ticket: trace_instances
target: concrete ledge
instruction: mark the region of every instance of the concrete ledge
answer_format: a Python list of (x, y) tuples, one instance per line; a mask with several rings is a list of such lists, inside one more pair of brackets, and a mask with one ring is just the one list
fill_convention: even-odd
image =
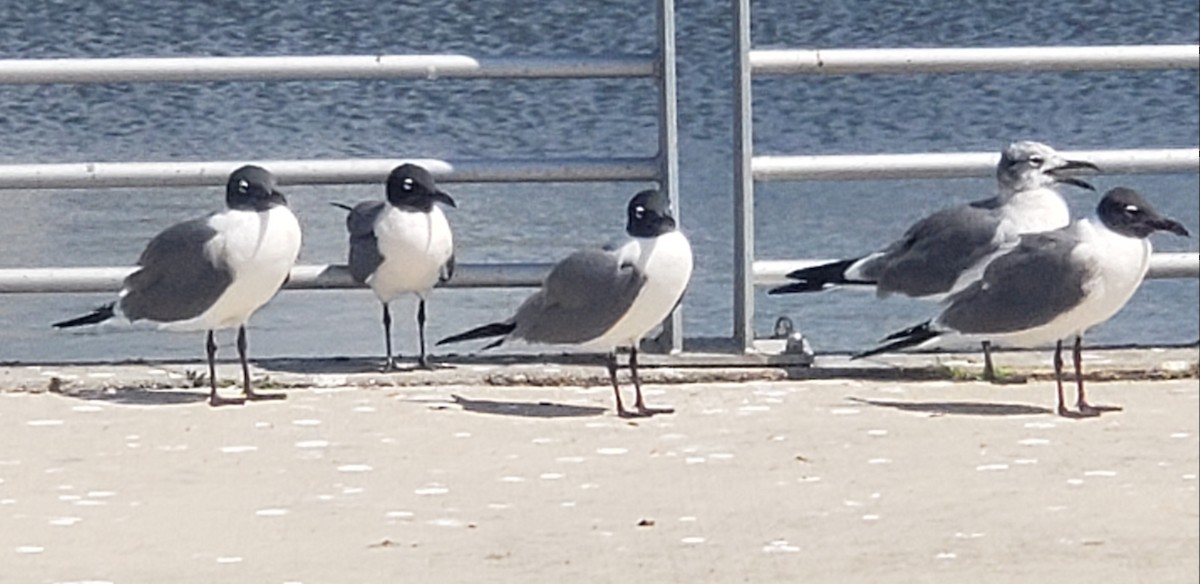
[[(279, 389), (317, 387), (516, 386), (607, 386), (608, 377), (596, 355), (561, 354), (498, 354), (484, 357), (452, 354), (437, 357), (436, 370), (409, 369), (388, 373), (380, 372), (381, 360), (374, 357), (298, 358), (272, 358), (253, 361), (252, 374), (258, 387)], [(892, 355), (853, 361), (845, 354), (818, 355), (811, 367), (802, 356), (776, 355), (744, 355), (692, 352), (679, 355), (646, 355), (641, 358), (643, 382), (650, 384), (681, 384), (793, 380), (842, 379), (911, 381), (975, 379), (982, 367), (979, 353), (925, 353)], [(203, 361), (157, 361), (76, 363), (12, 363), (0, 365), (0, 391), (31, 392), (51, 391), (68, 393), (129, 388), (150, 389), (175, 389), (207, 386)], [(1197, 376), (1200, 348), (1193, 346), (1177, 347), (1124, 347), (1085, 349), (1085, 377), (1098, 380), (1187, 378)], [(996, 351), (994, 360), (1009, 383), (1052, 377), (1050, 350)], [(236, 361), (223, 360), (218, 364), (218, 375), (226, 386), (241, 378)], [(627, 370), (622, 370), (622, 382), (627, 382)]]

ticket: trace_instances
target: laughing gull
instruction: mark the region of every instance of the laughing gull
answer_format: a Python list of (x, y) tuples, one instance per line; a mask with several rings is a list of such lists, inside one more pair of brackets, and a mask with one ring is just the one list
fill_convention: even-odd
[[(1047, 231), (1064, 227), (1070, 223), (1069, 207), (1055, 189), (1056, 184), (1064, 183), (1094, 191), (1088, 182), (1061, 173), (1077, 169), (1099, 169), (1090, 162), (1065, 159), (1049, 146), (1034, 141), (1017, 141), (1004, 148), (997, 166), (998, 194), (991, 198), (944, 209), (926, 217), (911, 226), (901, 238), (882, 250), (862, 257), (847, 259), (793, 271), (786, 277), (798, 281), (769, 290), (769, 294), (812, 292), (839, 285), (873, 285), (879, 297), (897, 294), (918, 298), (940, 300), (978, 279), (983, 267), (997, 253), (1016, 243), (1020, 234)], [(985, 378), (992, 379), (994, 375), (988, 344), (984, 340)]]
[(369, 285), (381, 303), (386, 352), (385, 370), (394, 370), (395, 364), (392, 346), (389, 302), (405, 293), (415, 293), (418, 298), (417, 322), (420, 349), (419, 366), (428, 368), (425, 337), (426, 299), (436, 284), (450, 278), (454, 268), (453, 239), (449, 224), (437, 201), (455, 208), (456, 202), (446, 193), (438, 189), (431, 174), (425, 168), (412, 164), (402, 164), (389, 173), (386, 185), (386, 200), (362, 202), (353, 207), (335, 204), (350, 211), (346, 223), (350, 236), (349, 268), (354, 280)]
[[(1057, 414), (1072, 417), (1094, 416), (1103, 411), (1121, 408), (1089, 405), (1085, 399), (1081, 365), (1082, 336), (1086, 330), (1109, 319), (1125, 305), (1141, 283), (1148, 268), (1151, 252), (1150, 233), (1163, 230), (1186, 237), (1189, 233), (1180, 223), (1162, 216), (1134, 190), (1117, 187), (1106, 194), (1098, 205), (1095, 218), (1085, 219), (1058, 230), (1021, 236), (1019, 244), (990, 262), (980, 280), (948, 297), (944, 310), (934, 319), (888, 336), (886, 344), (854, 356), (858, 358), (959, 337), (982, 337), (1014, 346), (1036, 346), (1056, 340), (1054, 363), (1058, 394)], [(1072, 335), (1076, 337), (1073, 354), (1077, 386), (1077, 410), (1073, 413), (1065, 408), (1062, 384), (1062, 340)]]
[(217, 392), (214, 330), (238, 327), (237, 344), (243, 376), (242, 390), (246, 399), (284, 398), (284, 394), (266, 395), (252, 391), (246, 353), (246, 323), (253, 313), (274, 297), (287, 278), (301, 248), (301, 229), (271, 173), (257, 166), (244, 166), (231, 173), (226, 186), (226, 210), (173, 225), (152, 238), (138, 260), (139, 268), (125, 279), (118, 300), (98, 308), (90, 314), (53, 324), (57, 329), (100, 323), (120, 313), (130, 321), (147, 320), (160, 323), (160, 328), (170, 330), (207, 330), (206, 346), (210, 385), (209, 404), (242, 403), (242, 399), (221, 398)]
[[(673, 412), (668, 408), (650, 408), (645, 405), (642, 394), (637, 361), (639, 342), (678, 305), (691, 277), (693, 260), (689, 241), (676, 227), (668, 198), (658, 191), (648, 190), (639, 193), (630, 200), (627, 210), (627, 239), (617, 245), (577, 251), (556, 264), (538, 291), (524, 301), (513, 316), (505, 321), (486, 325), (440, 340), (437, 345), (475, 339), (501, 337), (484, 348), (496, 347), (507, 339), (546, 344), (573, 344), (607, 353), (605, 361), (615, 394), (617, 412), (621, 417), (642, 416)], [(616, 349), (627, 346), (630, 351), (629, 364), (636, 393), (635, 412), (625, 410), (618, 385)]]

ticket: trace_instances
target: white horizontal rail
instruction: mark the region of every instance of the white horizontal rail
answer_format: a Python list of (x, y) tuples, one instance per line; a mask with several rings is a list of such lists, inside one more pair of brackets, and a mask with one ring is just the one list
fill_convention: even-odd
[[(1152, 255), (1147, 278), (1200, 278), (1200, 253), (1187, 252), (1183, 253), (1156, 253)], [(820, 259), (808, 259), (804, 260), (758, 260), (753, 263), (753, 275), (755, 286), (773, 286), (787, 283), (786, 274), (796, 270), (824, 264), (836, 260)]]
[(987, 48), (914, 48), (805, 50), (751, 50), (749, 57), (752, 73), (759, 75), (815, 75), (950, 73), (983, 72), (1142, 70), (1147, 69), (1200, 69), (1200, 45), (1152, 45), (1144, 46), (1024, 47)]
[[(119, 292), (125, 279), (136, 267), (84, 267), (80, 268), (60, 268), (0, 269), (0, 293), (52, 293)], [(552, 264), (530, 263), (512, 263), (478, 264), (465, 263), (456, 266), (454, 277), (442, 286), (453, 288), (492, 287), (538, 287), (552, 268)], [(346, 265), (300, 265), (293, 268), (286, 289), (344, 289), (365, 287), (353, 280)]]
[(657, 181), (659, 170), (656, 158), (575, 158), (553, 160), (498, 160), (450, 161), (435, 159), (352, 159), (172, 162), (103, 162), (0, 165), (0, 189), (99, 188), (126, 187), (172, 187), (224, 185), (229, 174), (238, 167), (251, 162), (263, 166), (277, 176), (281, 184), (342, 184), (382, 182), (391, 170), (405, 161), (423, 165), (442, 182), (567, 182), (590, 181)]
[[(971, 153), (929, 153), (907, 154), (783, 156), (755, 156), (752, 160), (752, 170), (755, 181), (833, 180), (856, 180), (977, 177), (994, 175), (999, 154), (994, 152), (975, 152)], [(1200, 149), (1183, 148), (1179, 149), (1147, 149), (1080, 151), (1069, 151), (1060, 153), (1067, 158), (1090, 161), (1098, 166), (1101, 174), (1141, 174), (1200, 173)]]
[(399, 78), (433, 79), (444, 78), (560, 78), (649, 77), (656, 75), (657, 66), (653, 58), (595, 58), (575, 57), (553, 58), (479, 58), (457, 54), (435, 55), (374, 55), (136, 58), (82, 59), (0, 59), (0, 84), (85, 84), (108, 83), (325, 80), (390, 79)]

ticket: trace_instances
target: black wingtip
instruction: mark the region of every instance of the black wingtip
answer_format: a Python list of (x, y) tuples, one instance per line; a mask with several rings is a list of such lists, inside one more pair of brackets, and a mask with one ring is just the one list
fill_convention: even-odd
[(839, 285), (872, 285), (876, 282), (846, 279), (845, 271), (863, 258), (852, 258), (795, 270), (787, 274), (787, 278), (798, 281), (774, 288), (768, 291), (768, 295), (817, 292)]
[(50, 326), (60, 329), (96, 324), (109, 320), (115, 316), (115, 301), (98, 307), (88, 314), (75, 318), (54, 323)]
[(881, 341), (892, 341), (920, 335), (924, 332), (929, 330), (931, 325), (930, 320), (922, 323), (890, 334), (884, 337)]
[[(450, 336), (437, 341), (436, 346), (477, 339), (488, 338), (510, 334), (516, 327), (515, 323), (491, 323), (493, 324), (484, 325), (459, 334)], [(485, 348), (490, 348), (500, 343), (495, 343)]]
[(888, 352), (896, 351), (918, 345), (940, 336), (942, 332), (933, 330), (930, 320), (920, 324), (889, 335), (884, 340), (893, 341), (875, 348), (852, 355), (850, 360), (856, 360)]
[(791, 283), (768, 290), (768, 295), (777, 295), (797, 293), (807, 293), (821, 291), (831, 286), (829, 284), (821, 282), (815, 282), (807, 280)]

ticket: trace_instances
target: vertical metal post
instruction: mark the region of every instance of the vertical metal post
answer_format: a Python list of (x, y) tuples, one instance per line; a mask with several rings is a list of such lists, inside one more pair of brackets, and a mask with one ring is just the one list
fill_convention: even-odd
[[(677, 220), (682, 227), (678, 180), (679, 172), (678, 149), (675, 9), (673, 0), (659, 0), (657, 12), (658, 54), (658, 70), (659, 118), (658, 122), (659, 138), (659, 188), (668, 195)], [(677, 353), (683, 350), (683, 339), (681, 310), (677, 307), (663, 323), (663, 330), (658, 340), (659, 348), (665, 352)]]
[(744, 351), (751, 351), (754, 340), (754, 286), (753, 282), (754, 240), (754, 180), (752, 168), (753, 154), (752, 73), (750, 64), (751, 36), (751, 0), (733, 0), (735, 36), (734, 71), (734, 178), (734, 342)]

